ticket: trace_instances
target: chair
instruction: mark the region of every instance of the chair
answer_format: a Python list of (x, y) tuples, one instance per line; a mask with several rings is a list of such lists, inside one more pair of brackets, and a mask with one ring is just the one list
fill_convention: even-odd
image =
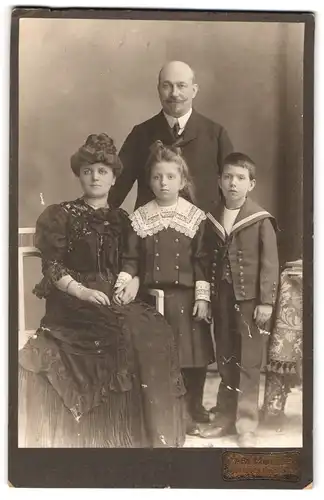
[[(18, 282), (19, 316), (19, 349), (27, 341), (29, 337), (35, 334), (36, 330), (26, 330), (25, 307), (25, 294), (24, 271), (24, 262), (27, 257), (40, 257), (40, 251), (35, 246), (35, 228), (31, 227), (19, 228), (19, 237), (18, 260)], [(158, 312), (163, 315), (164, 313), (164, 290), (152, 289), (147, 292), (155, 298), (155, 306)]]
[[(19, 237), (18, 260), (18, 288), (19, 320), (18, 324), (19, 326), (19, 344), (24, 343), (28, 340), (29, 337), (35, 333), (35, 330), (26, 330), (25, 309), (25, 295), (24, 272), (24, 261), (26, 257), (40, 257), (40, 252), (34, 245), (35, 228), (28, 228), (19, 228)], [(25, 244), (27, 239), (27, 245)]]

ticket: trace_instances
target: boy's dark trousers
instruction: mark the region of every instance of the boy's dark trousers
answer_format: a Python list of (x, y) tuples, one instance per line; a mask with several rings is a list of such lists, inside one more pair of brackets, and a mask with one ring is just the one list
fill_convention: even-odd
[(263, 355), (264, 337), (257, 327), (253, 318), (254, 310), (257, 304), (256, 300), (236, 301), (232, 284), (223, 279), (219, 285), (217, 298), (212, 298), (212, 309), (214, 321), (214, 331), (218, 369), (221, 377), (217, 398), (216, 411), (216, 419), (220, 427), (229, 428), (234, 425), (239, 434), (255, 431), (258, 424), (258, 409), (260, 374)]

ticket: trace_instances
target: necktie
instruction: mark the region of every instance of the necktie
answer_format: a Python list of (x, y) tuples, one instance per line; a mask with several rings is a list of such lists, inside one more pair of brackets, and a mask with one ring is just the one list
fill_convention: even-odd
[(172, 131), (173, 129), (173, 134), (175, 139), (178, 139), (180, 128), (178, 120), (177, 120), (174, 125)]

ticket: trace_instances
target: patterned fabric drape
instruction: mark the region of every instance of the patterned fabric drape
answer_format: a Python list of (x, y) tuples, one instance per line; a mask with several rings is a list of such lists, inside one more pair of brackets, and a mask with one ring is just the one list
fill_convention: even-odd
[(287, 396), (293, 386), (301, 382), (302, 375), (301, 371), (303, 352), (302, 346), (303, 340), (303, 286), (302, 261), (295, 261), (297, 262), (287, 263), (285, 270), (281, 273), (279, 294), (274, 325), (274, 329), (270, 338), (269, 347), (264, 403), (263, 410), (264, 416), (274, 415), (282, 415), (284, 412)]

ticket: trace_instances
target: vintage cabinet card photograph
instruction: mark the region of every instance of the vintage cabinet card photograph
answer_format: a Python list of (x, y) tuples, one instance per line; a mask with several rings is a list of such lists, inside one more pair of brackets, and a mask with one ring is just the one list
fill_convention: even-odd
[(10, 90), (10, 202), (9, 481), (13, 487), (125, 487), (304, 489), (312, 484), (313, 379), (312, 275), (313, 269), (313, 100), (315, 16), (311, 13), (27, 8), (13, 8), (11, 22)]

